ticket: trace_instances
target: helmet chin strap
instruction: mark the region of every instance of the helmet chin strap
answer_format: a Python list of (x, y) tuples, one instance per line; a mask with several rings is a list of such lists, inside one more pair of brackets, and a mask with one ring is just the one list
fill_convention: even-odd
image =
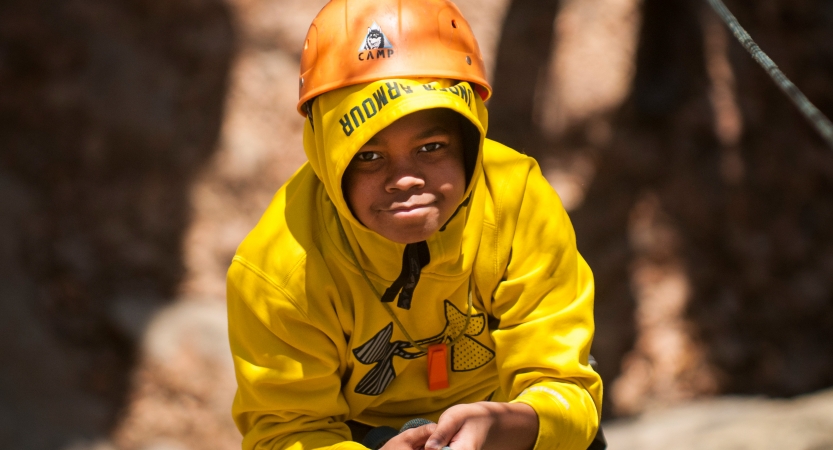
[(314, 98), (310, 100), (309, 100), (302, 105), (302, 110), (306, 113), (311, 127), (314, 133), (315, 130), (312, 112), (312, 104), (315, 99)]

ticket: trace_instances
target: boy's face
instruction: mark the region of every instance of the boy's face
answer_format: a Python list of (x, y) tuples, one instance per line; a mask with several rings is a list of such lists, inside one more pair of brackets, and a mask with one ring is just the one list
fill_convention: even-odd
[(440, 228), (451, 216), (461, 202), (466, 188), (462, 135), (460, 130), (459, 115), (447, 109), (430, 109), (416, 112), (401, 118), (378, 133), (361, 148), (349, 164), (344, 175), (344, 187), (347, 200), (354, 214), (366, 227), (395, 242), (408, 244), (425, 240)]

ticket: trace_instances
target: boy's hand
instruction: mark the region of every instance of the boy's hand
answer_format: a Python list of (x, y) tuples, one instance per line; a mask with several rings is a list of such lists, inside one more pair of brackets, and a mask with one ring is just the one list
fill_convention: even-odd
[(528, 405), (521, 403), (479, 402), (471, 404), (456, 405), (443, 412), (437, 425), (430, 430), (426, 425), (424, 432), (431, 432), (424, 445), (425, 450), (440, 450), (448, 445), (454, 450), (487, 450), (491, 449), (510, 450), (529, 450), (533, 448), (538, 435), (538, 418), (533, 408)]

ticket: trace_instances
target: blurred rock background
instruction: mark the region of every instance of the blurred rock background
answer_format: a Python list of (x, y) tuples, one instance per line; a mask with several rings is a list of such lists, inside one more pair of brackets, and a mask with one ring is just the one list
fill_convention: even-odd
[[(301, 145), (302, 119), (294, 112), (300, 43), (324, 0), (66, 0), (8, 0), (0, 4), (0, 362), (0, 449), (230, 449), (240, 445), (229, 411), (235, 386), (224, 318), (224, 273), (235, 249), (281, 184), (305, 161)], [(493, 84), (490, 136), (536, 157), (573, 217), (581, 250), (595, 271), (597, 286), (597, 336), (593, 348), (606, 383), (605, 416), (611, 449), (692, 448), (782, 448), (817, 450), (832, 448), (833, 387), (833, 154), (700, 0), (461, 0), (457, 3), (477, 34)], [(824, 113), (833, 114), (833, 4), (822, 0), (727, 0), (727, 4), (762, 47)]]

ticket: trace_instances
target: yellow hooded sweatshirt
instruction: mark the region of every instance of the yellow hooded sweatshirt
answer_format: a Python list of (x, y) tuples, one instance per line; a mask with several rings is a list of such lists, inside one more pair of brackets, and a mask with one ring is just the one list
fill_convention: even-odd
[[(487, 112), (481, 99), (466, 82), (397, 79), (380, 81), (343, 88), (317, 97), (305, 127), (304, 146), (309, 160), (278, 192), (262, 218), (239, 247), (228, 272), (228, 307), (230, 340), (238, 385), (232, 415), (243, 436), (243, 449), (364, 449), (351, 439), (345, 420), (396, 427), (417, 416), (435, 421), (451, 405), (492, 399), (527, 403), (538, 413), (540, 427), (535, 449), (585, 450), (595, 435), (599, 420), (602, 390), (601, 380), (587, 363), (594, 330), (592, 273), (576, 249), (574, 230), (564, 209), (534, 160), (486, 138)], [(448, 108), (460, 114), (477, 129), (465, 199), (448, 223), (426, 241), (430, 259), (420, 272), (410, 309), (383, 307), (379, 297), (401, 276), (405, 245), (390, 241), (362, 225), (351, 213), (342, 191), (342, 177), (353, 156), (367, 140), (402, 116), (429, 108)], [(447, 359), (449, 387), (432, 391), (428, 388), (426, 345), (452, 342)], [(467, 310), (469, 289), (474, 309)]]

